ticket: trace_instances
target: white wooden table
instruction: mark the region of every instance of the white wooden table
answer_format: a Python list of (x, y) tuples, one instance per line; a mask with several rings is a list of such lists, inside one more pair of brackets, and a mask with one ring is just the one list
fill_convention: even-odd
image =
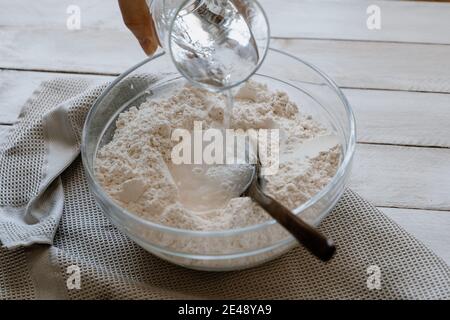
[[(332, 77), (344, 91), (356, 113), (358, 132), (358, 143), (351, 183), (351, 187), (378, 207), (450, 264), (450, 4), (396, 1), (261, 0), (269, 16), (273, 38), (272, 45), (294, 54), (316, 65)], [(122, 24), (116, 1), (106, 0), (15, 0), (0, 0), (0, 133), (2, 137), (17, 119), (21, 106), (43, 79), (76, 74), (105, 78), (116, 75), (144, 58), (138, 44)], [(366, 23), (368, 6), (375, 4), (381, 9), (381, 30), (368, 30)], [(66, 23), (68, 17), (67, 8), (74, 3), (81, 9), (81, 30), (68, 30)]]

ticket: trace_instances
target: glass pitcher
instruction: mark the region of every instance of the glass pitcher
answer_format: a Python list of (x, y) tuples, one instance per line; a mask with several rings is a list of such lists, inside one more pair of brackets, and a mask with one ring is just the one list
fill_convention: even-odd
[(220, 91), (232, 88), (248, 79), (259, 67), (265, 58), (269, 45), (270, 34), (267, 16), (258, 2), (254, 0), (146, 0), (154, 19), (157, 34), (163, 48), (168, 51), (178, 71), (190, 81), (212, 91)]

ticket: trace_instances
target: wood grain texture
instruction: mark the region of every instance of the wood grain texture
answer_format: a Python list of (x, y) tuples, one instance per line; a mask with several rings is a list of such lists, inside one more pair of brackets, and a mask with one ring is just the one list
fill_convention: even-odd
[(67, 19), (71, 15), (70, 6), (76, 5), (80, 10), (81, 24), (81, 28), (114, 29), (126, 29), (122, 21), (119, 7), (117, 1), (105, 0), (60, 0), (56, 1), (52, 0), (42, 0), (38, 1), (22, 0), (14, 1), (0, 0), (2, 8), (0, 12), (0, 21), (2, 21), (2, 26), (29, 27), (49, 27), (66, 28)]
[(27, 70), (44, 70), (77, 73), (93, 73), (118, 74), (145, 58), (145, 54), (141, 50), (138, 43), (129, 32), (123, 31), (99, 29), (84, 29), (77, 31), (70, 31), (63, 28), (56, 28), (38, 27), (34, 28), (0, 28), (0, 41), (2, 45), (0, 49), (0, 68), (9, 68)]
[[(450, 30), (450, 4), (438, 3), (428, 3), (408, 1), (382, 1), (364, 0), (348, 1), (336, 0), (326, 1), (308, 0), (304, 1), (294, 0), (273, 1), (269, 0), (261, 0), (262, 5), (269, 14), (269, 18), (272, 30), (272, 36), (277, 37), (334, 39), (382, 41), (408, 42), (423, 43), (450, 44), (450, 33), (443, 30)], [(372, 5), (380, 7), (381, 26), (380, 30), (368, 30), (367, 25), (367, 8)], [(295, 25), (285, 22), (287, 21), (295, 21)]]
[(357, 137), (359, 142), (394, 144), (418, 146), (429, 146), (450, 147), (450, 94), (426, 93), (395, 91), (346, 89), (344, 92), (355, 114), (357, 126)]
[(450, 46), (439, 45), (408, 44), (318, 40), (272, 40), (272, 46), (286, 51), (315, 65), (330, 76), (340, 87), (381, 89), (415, 91), (450, 92)]
[[(82, 29), (77, 31), (71, 31), (66, 28), (65, 21), (68, 15), (65, 11), (70, 2), (65, 0), (53, 5), (33, 2), (6, 1), (7, 9), (1, 11), (0, 40), (3, 44), (0, 48), (0, 67), (17, 69), (116, 74), (122, 72), (145, 57), (135, 39), (123, 25), (117, 6), (108, 1), (91, 1), (83, 0), (77, 3), (82, 11)], [(378, 43), (346, 41), (312, 40), (300, 39), (296, 40), (273, 40), (272, 45), (288, 51), (316, 65), (335, 79), (340, 86), (354, 88), (367, 88), (440, 92), (450, 92), (450, 46), (392, 43)], [(362, 7), (361, 1), (321, 1), (319, 6), (316, 1), (302, 1), (284, 0), (286, 4), (267, 2), (269, 16), (278, 17), (286, 12), (290, 17), (273, 18), (288, 30), (280, 31), (280, 35), (290, 30), (304, 29), (303, 22), (308, 25), (308, 20), (295, 16), (298, 10), (283, 10), (283, 8), (294, 8), (305, 5), (318, 14), (332, 15), (345, 20), (346, 18), (327, 10), (327, 6), (333, 6), (340, 12), (346, 7)], [(432, 34), (449, 37), (448, 28), (438, 28), (441, 15), (445, 15), (447, 4), (406, 3), (400, 2), (386, 2), (382, 5), (399, 7), (398, 13), (410, 17), (396, 20), (398, 24), (407, 26), (409, 31), (404, 33), (414, 35), (418, 34), (426, 27), (420, 27), (423, 14), (411, 15), (416, 10), (425, 10), (427, 19), (432, 16), (433, 23), (425, 23)], [(311, 21), (315, 21), (323, 26), (333, 25), (333, 19), (306, 14)], [(351, 20), (338, 25), (348, 25), (349, 29), (354, 30)], [(310, 26), (315, 30), (321, 30), (325, 27)], [(412, 11), (404, 10), (403, 6), (411, 7)], [(292, 24), (285, 21), (295, 22), (295, 28), (291, 28)], [(43, 9), (50, 11), (44, 15)], [(450, 23), (450, 19), (444, 19), (446, 23)], [(432, 15), (427, 10), (434, 10)]]
[(436, 148), (425, 148), (358, 144), (355, 155), (354, 164), (350, 181), (350, 187), (377, 206), (407, 208), (439, 210), (450, 210), (450, 149)]
[[(273, 37), (338, 39), (353, 40), (391, 41), (425, 43), (450, 44), (450, 33), (443, 30), (450, 30), (450, 4), (438, 3), (429, 3), (406, 1), (385, 1), (363, 0), (346, 1), (338, 0), (260, 0), (262, 5), (268, 15)], [(68, 15), (67, 8), (75, 3), (81, 10), (81, 28), (94, 28), (123, 30), (124, 28), (116, 1), (106, 0), (58, 0), (22, 1), (2, 1), (2, 9), (0, 13), (0, 20), (4, 26), (28, 27), (35, 26), (50, 26), (65, 28)], [(368, 15), (366, 11), (370, 5), (378, 5), (381, 10), (381, 30), (368, 30), (366, 23)], [(296, 22), (294, 24), (285, 22)]]
[[(432, 45), (410, 44), (317, 40), (272, 40), (272, 46), (289, 52), (317, 66), (343, 87), (417, 91), (450, 92), (450, 46), (442, 45)], [(15, 69), (114, 74), (122, 72), (145, 57), (138, 44), (130, 33), (125, 31), (99, 29), (83, 29), (79, 31), (70, 31), (62, 29), (46, 28), (29, 29), (25, 28), (0, 28), (0, 35), (0, 68), (11, 68)]]
[(55, 76), (54, 74), (33, 72), (21, 72), (0, 70), (0, 124), (11, 124), (16, 121), (22, 108), (26, 101), (38, 87), (41, 82)]
[(420, 241), (437, 255), (443, 259), (450, 266), (450, 252), (449, 248), (450, 238), (450, 212), (446, 211), (417, 210), (411, 209), (380, 208), (379, 209), (384, 213)]
[[(16, 121), (23, 106), (27, 100), (38, 87), (41, 82), (56, 78), (75, 77), (78, 75), (59, 73), (33, 72), (22, 71), (0, 70), (0, 124), (11, 124)], [(83, 77), (103, 79), (106, 81), (112, 79), (112, 77), (100, 76), (83, 75)]]

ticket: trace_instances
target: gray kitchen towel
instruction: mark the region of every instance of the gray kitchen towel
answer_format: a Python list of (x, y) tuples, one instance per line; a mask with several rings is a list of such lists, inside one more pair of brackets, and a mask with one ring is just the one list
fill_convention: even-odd
[(81, 129), (83, 124), (84, 116), (97, 97), (104, 89), (105, 85), (94, 86), (94, 82), (83, 79), (79, 79), (75, 81), (67, 82), (57, 80), (44, 83), (27, 102), (14, 129), (4, 141), (0, 148), (0, 189), (1, 193), (0, 202), (0, 240), (5, 247), (9, 248), (36, 243), (44, 243), (51, 244), (62, 214), (64, 195), (60, 175), (74, 160), (79, 155)]
[(4, 246), (0, 250), (0, 299), (204, 299), (450, 299), (450, 269), (444, 262), (374, 207), (348, 189), (332, 213), (322, 222), (320, 229), (336, 241), (339, 250), (332, 261), (323, 264), (299, 246), (280, 258), (253, 269), (233, 272), (213, 273), (188, 270), (165, 262), (141, 249), (115, 228), (100, 210), (88, 189), (78, 152), (80, 134), (85, 114), (105, 86), (83, 79), (67, 79), (45, 82), (27, 103), (18, 122), (0, 148), (1, 205), (0, 214), (0, 239)]

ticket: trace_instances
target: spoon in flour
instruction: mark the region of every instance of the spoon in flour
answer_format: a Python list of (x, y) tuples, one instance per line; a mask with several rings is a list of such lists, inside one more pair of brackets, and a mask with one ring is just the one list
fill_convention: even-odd
[(251, 197), (255, 201), (280, 224), (295, 237), (297, 241), (322, 261), (327, 261), (331, 259), (336, 249), (332, 240), (328, 239), (316, 229), (305, 222), (280, 203), (262, 191), (260, 172), (260, 164), (259, 161), (253, 167), (253, 172), (251, 178), (246, 186), (244, 190), (243, 195)]

